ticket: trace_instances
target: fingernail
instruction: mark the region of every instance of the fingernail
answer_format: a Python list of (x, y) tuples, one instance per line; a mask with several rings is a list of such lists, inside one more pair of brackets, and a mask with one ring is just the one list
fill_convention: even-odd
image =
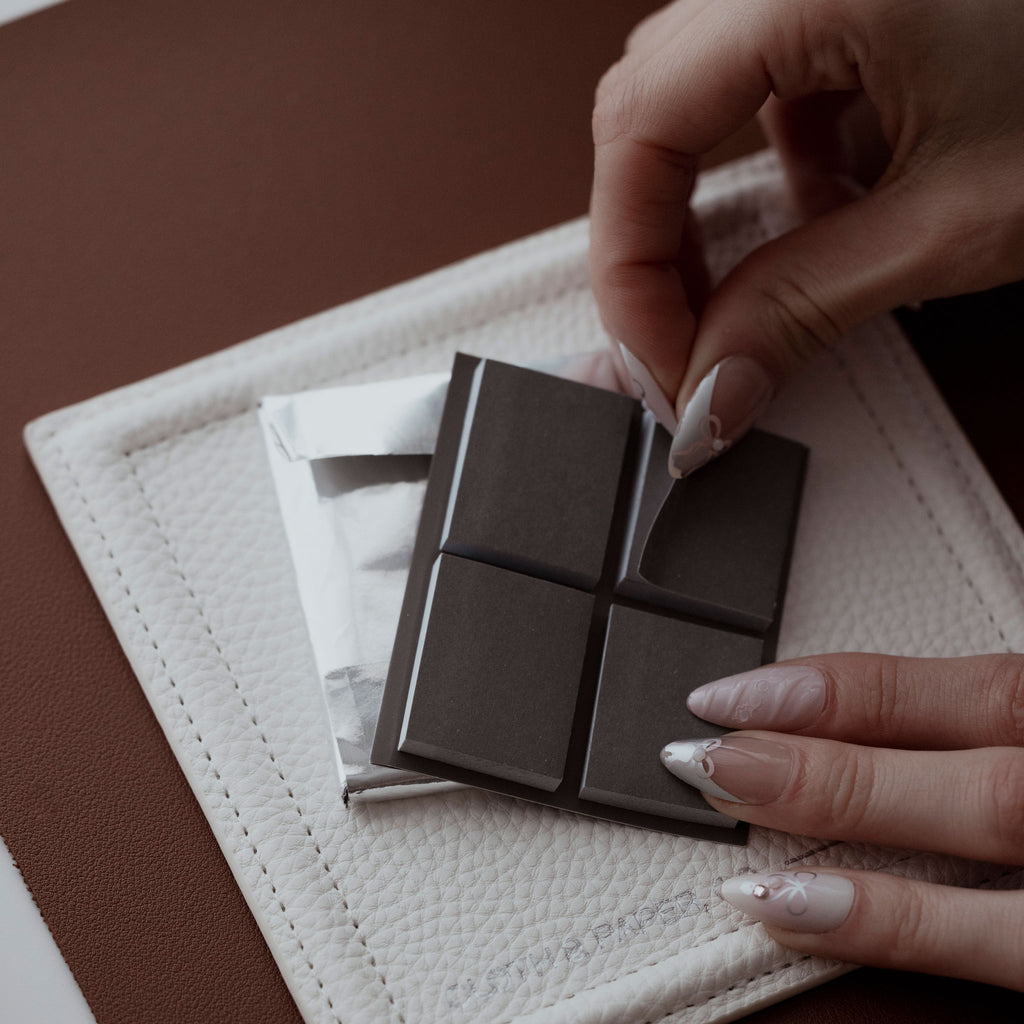
[(721, 896), (736, 908), (768, 924), (796, 931), (814, 933), (830, 931), (840, 926), (847, 918), (852, 908), (855, 891), (852, 881), (843, 875), (803, 870), (739, 876), (725, 880), (721, 886)]
[(670, 743), (661, 752), (661, 763), (678, 778), (706, 794), (737, 803), (762, 804), (770, 802), (779, 796), (787, 783), (792, 767), (792, 753), (785, 744), (747, 736), (727, 736), (720, 738), (701, 738)]
[(819, 671), (805, 666), (777, 666), (757, 669), (721, 679), (701, 686), (692, 692), (686, 705), (693, 714), (723, 726), (734, 728), (755, 728), (788, 731), (805, 727), (815, 721), (824, 708), (827, 694), (825, 679)]
[(729, 356), (717, 363), (702, 380), (686, 406), (679, 421), (669, 455), (669, 472), (676, 478), (684, 477), (725, 451), (743, 435), (770, 402), (773, 391), (772, 380), (758, 362), (747, 356)]
[(671, 433), (675, 433), (678, 423), (672, 403), (667, 397), (646, 366), (619, 341), (619, 347), (623, 360), (630, 375), (636, 397), (641, 400), (660, 424)]

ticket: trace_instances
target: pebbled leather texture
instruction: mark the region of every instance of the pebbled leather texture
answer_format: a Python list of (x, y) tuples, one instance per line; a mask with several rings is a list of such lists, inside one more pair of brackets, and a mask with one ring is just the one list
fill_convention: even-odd
[[(311, 1022), (710, 1022), (732, 1018), (849, 969), (784, 950), (714, 896), (716, 880), (735, 873), (815, 862), (875, 868), (967, 885), (1019, 885), (1021, 872), (934, 856), (836, 843), (754, 829), (748, 847), (738, 849), (624, 828), (472, 791), (344, 808), (323, 706), (254, 411), (259, 395), (443, 369), (456, 349), (521, 360), (595, 348), (604, 341), (585, 276), (586, 223), (577, 221), (314, 317), (158, 377), (53, 414), (29, 426), (26, 440), (59, 514), (305, 1019)], [(811, 459), (779, 650), (780, 658), (827, 649), (887, 650), (923, 656), (1024, 648), (1024, 538), (891, 319), (865, 326), (798, 376), (762, 420), (766, 427), (809, 444)], [(706, 176), (696, 199), (716, 275), (789, 222), (778, 166), (764, 155)]]

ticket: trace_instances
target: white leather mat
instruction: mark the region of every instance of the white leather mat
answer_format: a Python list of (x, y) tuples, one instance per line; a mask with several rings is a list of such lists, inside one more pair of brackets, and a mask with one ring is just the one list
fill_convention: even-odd
[[(874, 867), (964, 884), (1016, 884), (1004, 869), (857, 845), (832, 844), (755, 829), (746, 849), (673, 838), (577, 817), (474, 791), (343, 809), (329, 734), (254, 410), (261, 394), (444, 369), (456, 349), (521, 360), (597, 347), (603, 340), (585, 278), (586, 223), (575, 222), (254, 340), (180, 369), (51, 415), (29, 426), (28, 443), (60, 516), (306, 1020), (313, 1022), (697, 1022), (726, 1020), (846, 969), (782, 950), (715, 896), (716, 878), (807, 861)], [(939, 656), (1024, 647), (1024, 539), (896, 328), (887, 319), (868, 326), (809, 367), (778, 400), (763, 423), (811, 446), (810, 467), (780, 645), (781, 658), (817, 650), (856, 649)], [(788, 222), (777, 166), (764, 156), (707, 177), (697, 199), (717, 273)]]

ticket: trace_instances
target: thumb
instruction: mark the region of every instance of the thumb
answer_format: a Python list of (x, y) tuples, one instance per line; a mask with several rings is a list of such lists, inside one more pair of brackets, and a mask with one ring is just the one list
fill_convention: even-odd
[(943, 209), (931, 183), (919, 182), (912, 187), (897, 177), (854, 202), (830, 211), (762, 246), (741, 262), (715, 290), (701, 319), (676, 404), (679, 423), (671, 449), (669, 469), (674, 477), (686, 476), (737, 441), (764, 410), (786, 376), (815, 353), (834, 345), (847, 330), (873, 315), (912, 300), (936, 294), (944, 248), (942, 225), (934, 223), (933, 211)]

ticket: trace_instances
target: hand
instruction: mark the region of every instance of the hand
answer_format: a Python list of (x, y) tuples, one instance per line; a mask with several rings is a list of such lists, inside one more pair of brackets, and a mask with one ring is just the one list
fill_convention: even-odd
[[(791, 369), (869, 316), (905, 303), (992, 287), (1024, 276), (1024, 6), (1016, 0), (708, 0), (678, 0), (639, 25), (628, 41), (625, 56), (601, 80), (594, 113), (595, 175), (592, 203), (591, 277), (601, 316), (660, 421), (677, 432), (669, 470), (683, 476), (709, 458), (707, 447), (692, 444), (709, 427), (730, 442), (745, 432)], [(707, 298), (699, 235), (688, 205), (699, 157), (762, 109), (766, 131), (778, 149), (807, 223), (750, 254)], [(877, 175), (876, 146), (865, 146), (865, 113), (874, 115), (876, 143), (884, 140), (881, 177), (865, 190)]]
[[(721, 726), (757, 730), (669, 743), (661, 760), (674, 775), (699, 788), (713, 807), (738, 819), (799, 834), (912, 848), (1011, 865), (1024, 865), (1024, 655), (999, 655), (943, 660), (838, 654), (767, 667), (699, 687), (687, 701), (692, 712)], [(741, 876), (722, 883), (722, 897), (762, 921), (778, 942), (804, 952), (856, 963), (952, 975), (1024, 991), (1024, 892), (975, 891), (895, 878), (885, 874), (803, 866), (771, 874)]]

